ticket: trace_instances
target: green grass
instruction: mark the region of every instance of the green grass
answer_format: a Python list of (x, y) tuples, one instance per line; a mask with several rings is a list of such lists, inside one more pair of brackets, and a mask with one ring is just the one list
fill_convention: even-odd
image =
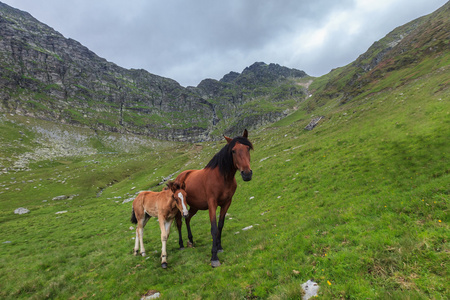
[[(226, 141), (202, 143), (200, 148), (192, 144), (147, 142), (135, 145), (130, 140), (129, 149), (108, 142), (109, 134), (101, 133), (88, 139), (88, 144), (99, 152), (92, 156), (62, 157), (34, 162), (30, 165), (31, 171), (13, 172), (0, 175), (0, 297), (6, 299), (80, 298), (121, 299), (138, 298), (151, 289), (160, 290), (163, 299), (181, 298), (198, 299), (301, 299), (301, 284), (312, 278), (320, 284), (320, 299), (446, 299), (450, 296), (449, 284), (449, 162), (450, 110), (447, 72), (436, 68), (432, 73), (414, 77), (400, 85), (393, 85), (396, 76), (385, 77), (380, 84), (394, 89), (372, 87), (368, 92), (343, 105), (336, 99), (323, 100), (314, 111), (308, 111), (309, 103), (304, 102), (298, 111), (277, 123), (249, 134), (256, 150), (252, 152), (253, 180), (247, 183), (237, 176), (238, 187), (226, 220), (223, 236), (224, 252), (218, 255), (223, 265), (213, 270), (209, 265), (211, 241), (208, 213), (202, 210), (191, 220), (195, 247), (179, 251), (175, 226), (168, 241), (169, 269), (160, 268), (160, 233), (156, 220), (150, 220), (146, 227), (144, 239), (149, 256), (145, 258), (132, 256), (134, 230), (130, 229), (131, 202), (122, 204), (123, 200), (134, 196), (137, 191), (152, 188), (159, 191), (163, 186), (156, 186), (164, 176), (191, 168), (202, 168)], [(0, 152), (5, 157), (27, 152), (39, 146), (34, 133), (23, 118), (10, 122), (4, 115), (0, 124), (2, 146)], [(312, 131), (303, 130), (313, 115), (324, 115), (325, 119)], [(19, 206), (32, 210), (29, 214), (16, 216), (13, 212)], [(51, 200), (57, 195), (77, 195), (71, 200)], [(79, 133), (90, 137), (89, 130)], [(241, 230), (252, 224), (251, 230)]]

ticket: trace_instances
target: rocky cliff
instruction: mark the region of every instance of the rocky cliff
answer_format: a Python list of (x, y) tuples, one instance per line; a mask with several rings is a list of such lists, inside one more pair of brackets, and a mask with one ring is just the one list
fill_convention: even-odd
[(294, 83), (307, 75), (302, 71), (291, 69), (274, 64), (256, 63), (239, 73), (235, 72), (226, 75), (219, 81), (205, 78), (197, 87), (184, 88), (174, 80), (151, 74), (145, 70), (125, 69), (100, 57), (75, 40), (66, 38), (55, 30), (33, 18), (30, 14), (0, 3), (0, 111), (25, 115), (65, 123), (118, 132), (131, 132), (168, 140), (187, 141), (199, 141), (215, 139), (223, 133), (232, 134), (240, 133), (243, 127), (250, 128), (280, 119), (296, 106), (305, 96), (304, 88)]

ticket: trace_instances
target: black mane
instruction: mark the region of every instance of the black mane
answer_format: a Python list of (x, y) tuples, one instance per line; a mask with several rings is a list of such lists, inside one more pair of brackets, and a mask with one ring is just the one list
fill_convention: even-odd
[(229, 143), (228, 143), (217, 153), (214, 156), (210, 161), (205, 167), (205, 169), (210, 168), (208, 169), (213, 169), (218, 167), (220, 174), (224, 176), (225, 180), (231, 179), (235, 176), (236, 170), (233, 161), (232, 153), (231, 151), (237, 142), (250, 147), (250, 149), (254, 149), (252, 143), (246, 138), (240, 136), (235, 138)]

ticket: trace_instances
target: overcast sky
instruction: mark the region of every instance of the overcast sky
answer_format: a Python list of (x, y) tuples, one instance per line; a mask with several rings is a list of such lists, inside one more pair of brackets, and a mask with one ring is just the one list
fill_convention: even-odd
[(202, 79), (211, 78), (218, 80), (231, 71), (241, 72), (244, 68), (256, 62), (275, 63), (292, 68), (303, 70), (309, 75), (318, 76), (328, 73), (331, 69), (345, 65), (353, 61), (373, 44), (395, 28), (421, 16), (431, 13), (445, 4), (447, 0), (234, 0), (76, 0), (69, 1), (55, 0), (0, 0), (11, 6), (28, 12), (40, 21), (48, 25), (68, 38), (77, 40), (99, 56), (126, 68), (144, 69), (154, 74), (174, 79), (184, 86), (196, 86)]

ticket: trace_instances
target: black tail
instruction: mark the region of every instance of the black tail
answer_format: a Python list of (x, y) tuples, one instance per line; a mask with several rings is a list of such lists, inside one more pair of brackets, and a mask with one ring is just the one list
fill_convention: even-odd
[(134, 209), (132, 209), (131, 220), (131, 221), (133, 224), (137, 224), (138, 223), (137, 219), (135, 215)]

